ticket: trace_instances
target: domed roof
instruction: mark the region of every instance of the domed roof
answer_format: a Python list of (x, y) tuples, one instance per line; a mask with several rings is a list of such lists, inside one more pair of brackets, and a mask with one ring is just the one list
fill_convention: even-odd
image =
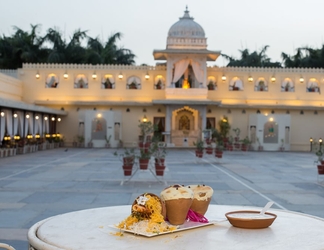
[(172, 25), (168, 32), (167, 45), (167, 49), (206, 49), (207, 45), (206, 42), (205, 33), (203, 29), (199, 24), (194, 21), (193, 22), (194, 18), (190, 17), (188, 10), (186, 6), (183, 17), (179, 18), (179, 21)]
[(180, 18), (179, 17), (179, 21), (172, 25), (170, 29), (169, 28), (168, 36), (171, 37), (177, 37), (181, 38), (185, 37), (196, 38), (205, 38), (205, 33), (203, 29), (199, 24), (194, 21), (193, 22), (194, 18), (190, 17), (188, 9), (186, 8), (184, 12), (184, 16)]

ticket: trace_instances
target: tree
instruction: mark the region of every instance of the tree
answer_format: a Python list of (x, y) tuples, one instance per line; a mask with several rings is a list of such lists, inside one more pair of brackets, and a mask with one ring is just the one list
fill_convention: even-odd
[(220, 54), (225, 58), (230, 61), (227, 65), (227, 66), (248, 67), (281, 67), (281, 63), (277, 62), (271, 62), (271, 60), (266, 54), (266, 50), (267, 50), (269, 46), (267, 45), (263, 47), (259, 53), (255, 51), (254, 52), (250, 54), (248, 49), (240, 50), (239, 50), (241, 54), (241, 59), (236, 59), (225, 54)]

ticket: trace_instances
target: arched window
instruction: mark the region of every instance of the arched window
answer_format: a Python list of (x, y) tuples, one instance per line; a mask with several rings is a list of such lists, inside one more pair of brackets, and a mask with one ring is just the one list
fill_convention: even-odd
[(237, 77), (235, 77), (230, 81), (229, 86), (229, 90), (232, 91), (237, 91), (245, 89), (243, 87), (243, 83), (241, 79)]
[(75, 79), (74, 84), (74, 88), (83, 88), (87, 89), (88, 87), (88, 81), (87, 77), (83, 74), (79, 74)]
[(294, 85), (293, 81), (289, 78), (285, 78), (281, 85), (281, 91), (284, 92), (294, 92)]
[(57, 76), (58, 75), (53, 74), (49, 74), (47, 77), (45, 84), (45, 88), (57, 88), (59, 84), (59, 80)]

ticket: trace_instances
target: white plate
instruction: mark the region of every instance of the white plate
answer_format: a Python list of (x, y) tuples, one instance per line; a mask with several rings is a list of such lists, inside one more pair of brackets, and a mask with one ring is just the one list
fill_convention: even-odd
[(206, 223), (194, 222), (190, 221), (186, 221), (184, 224), (180, 225), (179, 225), (177, 229), (173, 231), (157, 233), (152, 233), (148, 232), (142, 233), (136, 233), (132, 230), (121, 229), (113, 225), (109, 225), (110, 228), (112, 228), (126, 232), (130, 233), (147, 237), (152, 237), (165, 234), (175, 233), (181, 231), (192, 229), (193, 229), (210, 225), (213, 225), (217, 222), (215, 221)]

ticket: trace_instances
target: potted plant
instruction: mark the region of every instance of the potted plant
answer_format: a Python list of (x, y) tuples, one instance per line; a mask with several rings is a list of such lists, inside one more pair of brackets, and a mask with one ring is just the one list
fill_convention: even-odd
[(106, 142), (105, 147), (108, 148), (110, 147), (110, 143), (111, 135), (108, 136), (108, 138), (106, 134), (105, 138)]
[(139, 147), (147, 152), (149, 151), (150, 141), (150, 137), (153, 132), (157, 130), (157, 126), (155, 125), (150, 121), (145, 121), (147, 122), (141, 121), (139, 121), (139, 125), (138, 126), (140, 129), (140, 138)]
[(251, 143), (251, 142), (248, 137), (247, 135), (242, 141), (241, 151), (242, 150), (243, 151), (247, 151), (248, 150)]
[(134, 80), (133, 82), (130, 83), (132, 84), (129, 84), (129, 89), (137, 89), (137, 84)]
[(151, 150), (152, 156), (154, 157), (155, 161), (155, 172), (157, 176), (163, 176), (164, 174), (165, 166), (166, 148), (166, 143), (161, 141), (161, 135), (155, 135), (152, 140), (152, 143), (150, 148)]
[(233, 128), (235, 129), (231, 129), (234, 131), (235, 135), (234, 140), (236, 141), (234, 142), (239, 142), (240, 136), (240, 132), (241, 132), (240, 128)]
[(84, 140), (85, 140), (83, 136), (82, 135), (78, 135), (77, 137), (78, 147), (84, 147)]
[(144, 170), (148, 169), (148, 165), (151, 157), (151, 152), (149, 151), (143, 150), (145, 149), (140, 149), (140, 153), (137, 157), (139, 160), (139, 168), (143, 170)]
[(195, 142), (193, 142), (194, 146), (196, 146), (196, 150), (195, 151), (196, 155), (198, 158), (202, 158), (203, 154), (204, 146), (204, 141), (200, 139), (199, 139)]
[(284, 143), (284, 139), (282, 137), (281, 142), (281, 144), (279, 150), (283, 152), (284, 151), (285, 151)]
[(124, 176), (130, 176), (132, 175), (132, 171), (135, 159), (135, 149), (133, 148), (125, 148), (123, 153), (114, 152), (114, 155), (120, 157), (122, 162), (123, 162), (123, 165), (122, 165), (124, 173)]
[(230, 123), (229, 125), (228, 119), (225, 115), (223, 118), (224, 119), (219, 120), (218, 124), (219, 128), (219, 132), (221, 137), (222, 138), (224, 147), (226, 147), (228, 142), (228, 138), (227, 137), (231, 128)]
[(259, 137), (257, 137), (258, 149), (258, 151), (263, 151), (263, 146), (261, 144)]
[(233, 151), (234, 150), (233, 141), (234, 140), (232, 136), (229, 136), (229, 137), (226, 149), (229, 151)]
[(214, 90), (215, 89), (215, 85), (214, 85), (213, 81), (209, 81), (208, 86), (207, 84), (208, 90)]
[(217, 143), (215, 150), (215, 157), (220, 158), (222, 158), (223, 154), (224, 146), (223, 147), (223, 143), (220, 139)]

